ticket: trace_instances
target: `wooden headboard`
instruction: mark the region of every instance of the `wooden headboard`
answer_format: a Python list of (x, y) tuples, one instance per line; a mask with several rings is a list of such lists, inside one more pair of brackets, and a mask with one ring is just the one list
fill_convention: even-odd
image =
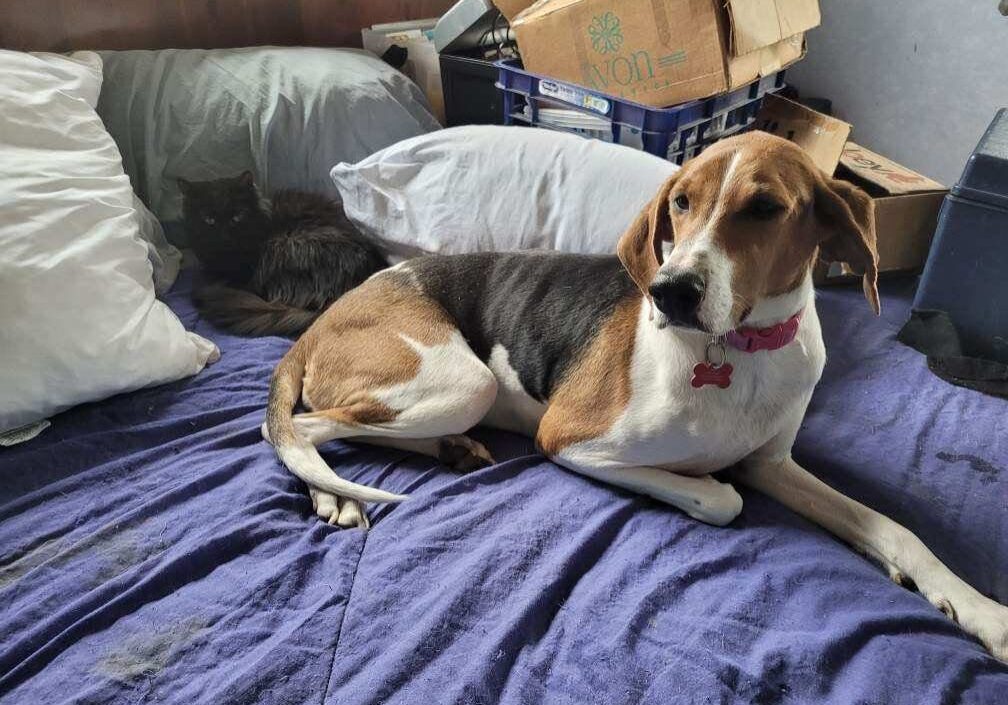
[(360, 29), (378, 23), (440, 16), (455, 0), (0, 0), (0, 48), (61, 52), (79, 49), (216, 48), (263, 45), (361, 46)]

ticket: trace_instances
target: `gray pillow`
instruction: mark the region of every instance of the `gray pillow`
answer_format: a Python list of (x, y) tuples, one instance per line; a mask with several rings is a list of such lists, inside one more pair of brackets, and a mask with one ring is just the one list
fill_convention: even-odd
[(396, 142), (440, 128), (419, 88), (403, 75), (367, 51), (344, 49), (262, 47), (224, 50), (181, 50), (102, 52), (105, 75), (97, 111), (121, 150), (125, 167), (138, 194), (162, 222), (180, 219), (181, 198), (176, 179), (202, 180), (235, 175), (246, 169), (254, 171), (259, 186), (268, 193), (280, 188), (298, 188), (338, 196), (328, 172), (338, 162), (355, 162)]

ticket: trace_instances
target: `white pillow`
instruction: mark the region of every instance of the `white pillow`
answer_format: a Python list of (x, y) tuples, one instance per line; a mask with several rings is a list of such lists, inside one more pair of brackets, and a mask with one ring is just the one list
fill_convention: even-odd
[(132, 204), (137, 216), (140, 237), (144, 240), (147, 246), (148, 254), (153, 270), (153, 278), (156, 294), (160, 296), (168, 291), (174, 282), (181, 267), (182, 253), (168, 241), (161, 223), (147, 208), (134, 192)]
[(400, 140), (441, 128), (419, 88), (411, 80), (374, 55), (360, 50), (301, 47), (255, 47), (234, 49), (103, 52), (105, 80), (97, 110), (118, 145), (137, 192), (163, 222), (181, 219), (181, 198), (177, 179), (201, 180), (233, 176), (250, 169), (255, 173), (257, 183), (267, 194), (286, 187), (337, 195), (327, 173), (337, 161), (355, 161)]
[(0, 432), (31, 423), (75, 404), (195, 374), (220, 354), (214, 344), (186, 330), (167, 306), (156, 300), (147, 248), (140, 236), (141, 215), (134, 207), (134, 196), (116, 147), (93, 108), (101, 83), (101, 60), (96, 54), (83, 52), (67, 57), (0, 50), (0, 229)]
[(402, 141), (354, 164), (339, 163), (330, 173), (340, 192), (347, 215), (362, 230), (382, 240), (393, 254), (408, 256), (422, 252), (451, 253), (529, 249), (551, 249), (583, 253), (613, 253), (620, 235), (657, 191), (661, 183), (679, 168), (674, 164), (635, 149), (548, 130), (523, 127), (469, 126), (447, 129)]

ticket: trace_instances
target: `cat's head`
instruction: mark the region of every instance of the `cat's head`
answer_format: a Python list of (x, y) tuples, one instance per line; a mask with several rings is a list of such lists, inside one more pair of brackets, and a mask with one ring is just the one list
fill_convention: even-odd
[(238, 176), (207, 181), (190, 181), (180, 178), (178, 182), (183, 198), (183, 216), (189, 233), (217, 234), (226, 239), (240, 240), (243, 235), (249, 234), (250, 227), (264, 216), (252, 173), (247, 171)]

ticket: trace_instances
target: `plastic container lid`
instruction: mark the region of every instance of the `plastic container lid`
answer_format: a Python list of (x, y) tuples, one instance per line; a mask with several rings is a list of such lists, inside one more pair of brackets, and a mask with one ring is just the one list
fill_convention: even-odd
[(958, 182), (951, 190), (953, 195), (1003, 208), (1008, 208), (1008, 108), (1001, 108), (996, 114), (993, 120), (970, 157)]

